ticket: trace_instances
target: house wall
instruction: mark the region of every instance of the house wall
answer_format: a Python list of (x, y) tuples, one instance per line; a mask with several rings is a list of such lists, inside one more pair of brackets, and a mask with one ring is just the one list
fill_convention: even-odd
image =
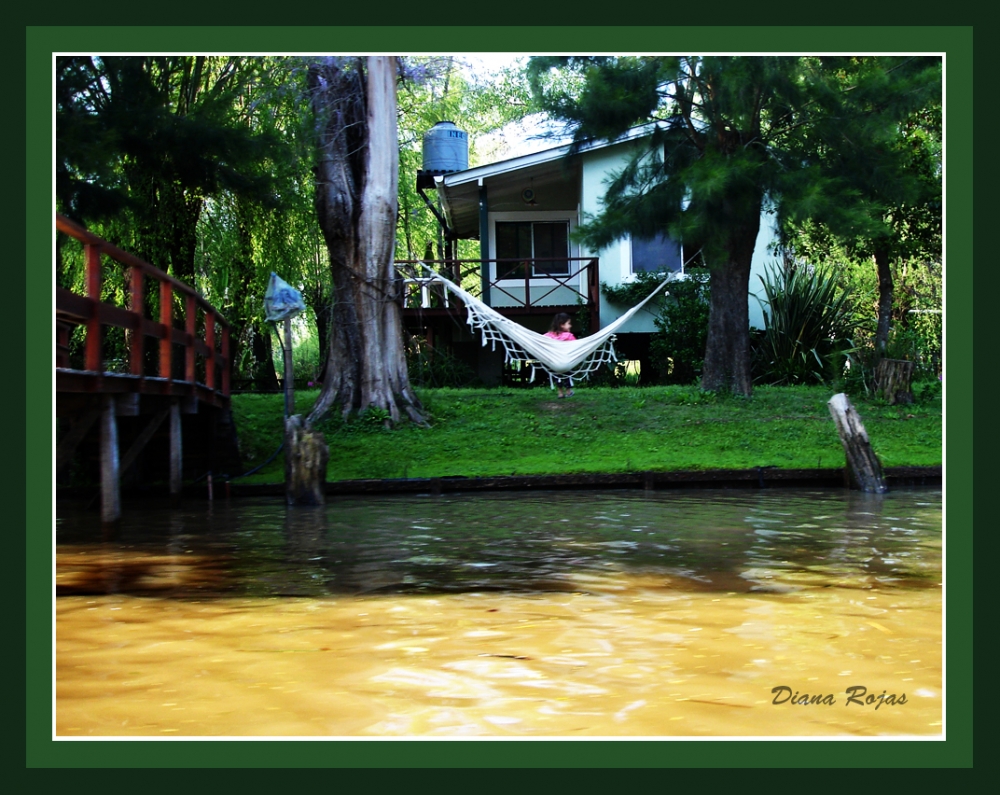
[[(609, 174), (624, 166), (631, 148), (623, 145), (599, 150), (585, 154), (583, 160), (580, 209), (582, 222), (600, 214), (603, 209), (603, 199)], [(611, 285), (621, 284), (628, 265), (627, 256), (627, 241), (619, 241), (597, 252), (581, 244), (581, 256), (599, 257), (599, 282)], [(600, 301), (600, 315), (602, 327), (611, 323), (629, 308), (609, 304), (602, 293)], [(627, 324), (624, 332), (655, 332), (652, 315), (643, 311)]]
[[(581, 183), (580, 221), (599, 214), (603, 208), (602, 202), (609, 174), (623, 167), (629, 155), (629, 146), (623, 145), (603, 149), (584, 155)], [(776, 257), (769, 251), (777, 239), (772, 217), (763, 213), (752, 260), (748, 301), (750, 327), (763, 328), (763, 315), (760, 302), (764, 299), (761, 279), (766, 264)], [(600, 282), (616, 286), (631, 280), (631, 241), (626, 237), (599, 251), (594, 251), (581, 244), (578, 256), (596, 256), (600, 258)], [(656, 331), (653, 312), (644, 311), (639, 313), (624, 326), (622, 333), (648, 333)], [(609, 304), (602, 293), (600, 311), (602, 327), (608, 325), (627, 311), (628, 307)]]

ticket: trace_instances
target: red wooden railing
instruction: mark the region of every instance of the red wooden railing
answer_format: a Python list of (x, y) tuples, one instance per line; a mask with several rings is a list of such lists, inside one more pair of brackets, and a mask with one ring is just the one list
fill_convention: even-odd
[[(193, 396), (214, 405), (228, 405), (230, 391), (230, 327), (224, 317), (191, 287), (86, 230), (61, 214), (56, 214), (56, 229), (82, 243), (84, 248), (86, 296), (61, 287), (56, 287), (55, 304), (57, 329), (56, 358), (57, 392), (135, 392), (175, 396)], [(129, 306), (124, 308), (101, 301), (103, 278), (102, 257), (108, 257), (128, 268)], [(110, 373), (102, 353), (103, 327), (116, 327), (129, 330), (127, 373)], [(69, 338), (73, 326), (85, 327), (83, 370), (70, 367)], [(159, 318), (154, 320), (144, 315), (144, 298), (147, 279), (159, 285)], [(147, 375), (144, 366), (145, 341), (148, 336), (159, 342), (157, 375)], [(182, 348), (183, 377), (175, 377), (174, 346)], [(174, 317), (174, 296), (180, 296), (183, 309), (181, 317)], [(204, 364), (204, 381), (197, 379), (198, 363)]]
[[(425, 265), (455, 281), (470, 274), (478, 276), (484, 267), (495, 262), (497, 272), (519, 270), (521, 275), (499, 277), (490, 281), (486, 292), (491, 298), (499, 293), (505, 295), (511, 302), (498, 306), (495, 301), (489, 301), (500, 311), (519, 313), (549, 311), (553, 302), (541, 303), (562, 287), (570, 292), (558, 303), (569, 306), (581, 302), (596, 316), (592, 328), (597, 329), (596, 314), (599, 310), (599, 297), (600, 293), (598, 259), (558, 257), (527, 260), (507, 259), (472, 260), (400, 260), (395, 263), (402, 275), (415, 286), (422, 287), (429, 283)], [(404, 308), (419, 308), (421, 304), (416, 293), (404, 296)], [(549, 263), (556, 263), (567, 270), (566, 274), (545, 272)], [(473, 287), (469, 292), (480, 298), (483, 291)], [(523, 296), (510, 292), (515, 286), (523, 291)]]
[[(464, 276), (473, 275), (475, 284), (468, 291), (480, 299), (485, 291), (490, 299), (501, 293), (510, 300), (499, 305), (493, 300), (486, 300), (504, 315), (538, 314), (552, 311), (553, 305), (572, 307), (581, 303), (587, 308), (591, 333), (600, 328), (600, 291), (598, 259), (560, 257), (528, 260), (506, 259), (474, 260), (400, 260), (395, 263), (399, 272), (411, 289), (404, 291), (403, 309), (426, 310), (432, 285), (427, 276), (425, 265), (457, 282), (461, 282)], [(481, 273), (488, 268), (490, 263), (495, 263), (497, 272), (519, 269), (523, 275), (496, 278), (488, 282), (487, 290), (483, 291)], [(565, 274), (545, 273), (548, 263), (555, 263), (569, 271)], [(447, 312), (458, 310), (444, 293), (440, 298)], [(566, 289), (558, 301), (541, 302), (556, 293), (561, 287)], [(522, 296), (509, 291), (516, 285), (524, 290)]]

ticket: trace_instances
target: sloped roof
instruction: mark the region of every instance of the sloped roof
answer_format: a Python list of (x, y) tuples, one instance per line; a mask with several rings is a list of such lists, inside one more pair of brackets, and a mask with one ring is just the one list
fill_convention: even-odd
[[(578, 158), (568, 158), (570, 145), (566, 144), (537, 152), (435, 177), (436, 186), (449, 225), (460, 238), (476, 238), (479, 234), (479, 186), (486, 185), (490, 210), (506, 208), (524, 210), (525, 206), (520, 197), (523, 187), (529, 183), (540, 195), (548, 190), (559, 191), (563, 198), (569, 188), (578, 198), (582, 164)], [(602, 141), (586, 144), (578, 151), (580, 155), (635, 140), (649, 134), (650, 125), (630, 129), (624, 136), (612, 141)], [(577, 197), (571, 206), (579, 202)]]

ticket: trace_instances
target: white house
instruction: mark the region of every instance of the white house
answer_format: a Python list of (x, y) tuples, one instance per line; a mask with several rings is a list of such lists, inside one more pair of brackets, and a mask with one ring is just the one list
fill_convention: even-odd
[[(600, 213), (608, 175), (623, 167), (646, 128), (637, 128), (618, 142), (593, 144), (571, 159), (566, 145), (481, 166), (418, 177), (418, 185), (434, 185), (442, 208), (447, 232), (452, 239), (479, 239), (483, 301), (535, 330), (545, 330), (555, 311), (577, 312), (587, 307), (592, 331), (605, 326), (624, 313), (626, 308), (608, 303), (599, 288), (600, 284), (619, 285), (631, 281), (639, 271), (671, 271), (683, 275), (684, 264), (693, 254), (667, 238), (644, 240), (625, 238), (597, 252), (573, 241), (572, 232), (586, 218)], [(624, 358), (644, 359), (649, 334), (655, 330), (652, 312), (639, 312), (618, 336), (618, 349)], [(775, 237), (770, 217), (764, 215), (754, 254), (750, 289), (759, 289), (765, 263), (774, 257), (768, 250)], [(479, 363), (479, 373), (487, 382), (498, 380), (503, 362)], [(751, 326), (764, 325), (758, 300), (748, 296)], [(426, 311), (420, 314), (425, 323), (434, 316)]]

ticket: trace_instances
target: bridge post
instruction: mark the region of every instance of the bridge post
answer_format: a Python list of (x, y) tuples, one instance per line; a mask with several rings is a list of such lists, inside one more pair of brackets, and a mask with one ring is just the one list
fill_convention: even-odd
[(169, 455), (170, 459), (169, 482), (169, 492), (171, 497), (175, 498), (180, 495), (182, 484), (182, 425), (179, 401), (175, 398), (171, 401), (169, 414), (170, 420), (169, 434), (170, 446)]
[(102, 402), (102, 409), (100, 423), (101, 496), (101, 519), (103, 525), (110, 526), (117, 524), (121, 516), (119, 452), (115, 399), (113, 395), (104, 395)]

